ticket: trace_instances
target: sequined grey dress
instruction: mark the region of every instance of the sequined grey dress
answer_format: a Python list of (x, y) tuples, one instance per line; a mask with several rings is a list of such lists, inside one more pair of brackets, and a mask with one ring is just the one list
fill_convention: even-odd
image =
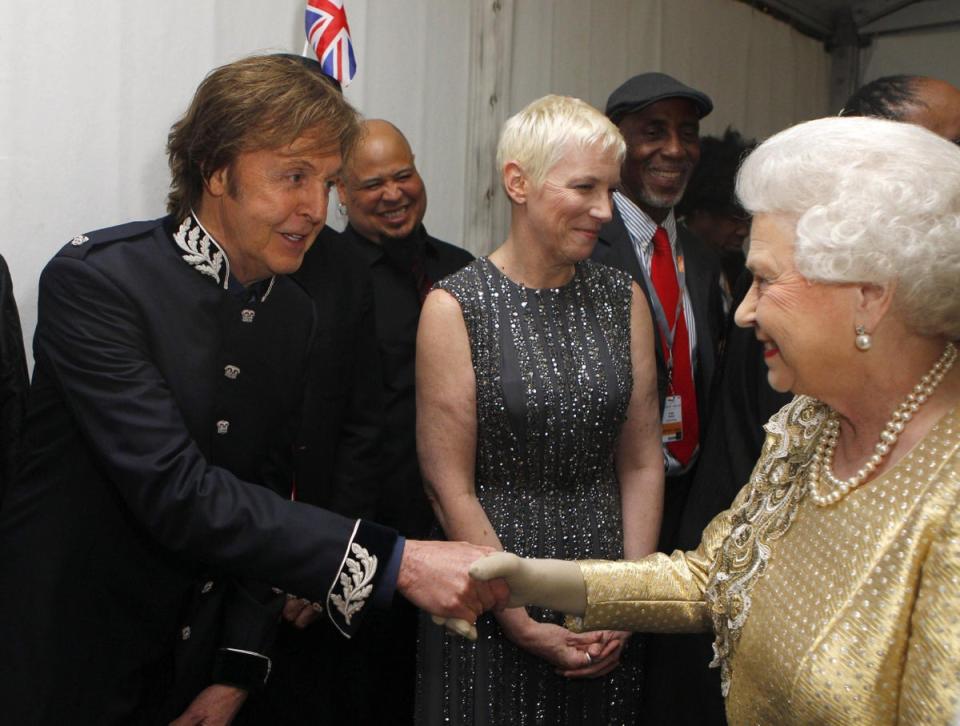
[[(505, 549), (526, 557), (623, 559), (623, 537), (619, 486), (613, 456), (631, 393), (630, 324), (631, 281), (627, 274), (587, 260), (578, 264), (572, 281), (558, 289), (533, 290), (513, 283), (484, 257), (437, 284), (459, 301), (468, 331), (477, 386), (477, 455), (475, 481), (478, 498)], [(478, 621), (479, 639), (475, 644), (448, 634), (425, 618), (421, 624), (418, 672), (417, 723), (422, 724), (632, 724), (637, 717), (640, 680), (639, 647), (636, 637), (630, 640), (621, 664), (612, 674), (597, 680), (570, 680), (554, 674), (554, 666), (517, 648), (504, 636), (492, 615)], [(561, 623), (560, 614), (529, 608), (531, 615), (540, 620)]]

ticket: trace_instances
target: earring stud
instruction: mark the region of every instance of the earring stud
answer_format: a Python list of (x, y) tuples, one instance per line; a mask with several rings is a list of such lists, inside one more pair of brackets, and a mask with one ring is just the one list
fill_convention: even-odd
[(872, 338), (866, 331), (863, 325), (857, 325), (855, 329), (856, 334), (855, 343), (856, 348), (861, 351), (864, 352), (868, 350), (872, 347)]

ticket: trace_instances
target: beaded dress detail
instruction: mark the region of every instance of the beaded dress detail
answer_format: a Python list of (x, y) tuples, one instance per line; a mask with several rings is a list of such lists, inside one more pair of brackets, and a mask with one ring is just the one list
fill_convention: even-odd
[[(437, 284), (459, 301), (468, 332), (476, 381), (477, 421), (476, 494), (505, 549), (524, 557), (621, 559), (624, 553), (619, 483), (614, 468), (614, 454), (631, 393), (630, 326), (631, 281), (627, 274), (589, 261), (578, 263), (573, 279), (561, 288), (536, 290), (513, 283), (484, 257)], [(476, 644), (448, 634), (425, 619), (421, 628), (417, 715), (421, 724), (634, 724), (640, 683), (638, 638), (629, 640), (619, 667), (604, 678), (588, 680), (567, 679), (554, 673), (554, 667), (508, 642), (492, 615), (480, 618)], [(532, 618), (561, 624), (560, 614), (529, 608)]]

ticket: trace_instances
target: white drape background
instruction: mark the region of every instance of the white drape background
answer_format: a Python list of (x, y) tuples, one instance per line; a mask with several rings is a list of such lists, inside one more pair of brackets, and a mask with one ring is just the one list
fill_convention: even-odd
[(465, 180), (465, 215), (462, 242), (476, 254), (489, 252), (504, 237), (508, 210), (493, 163), (497, 134), (489, 132), (527, 103), (549, 92), (578, 96), (602, 109), (610, 92), (628, 77), (643, 71), (663, 71), (709, 94), (716, 109), (702, 124), (703, 134), (721, 133), (729, 124), (749, 137), (764, 137), (793, 123), (827, 114), (829, 83), (829, 57), (822, 45), (744, 4), (730, 0), (499, 0), (477, 6), (471, 26), (471, 67), (482, 82), (470, 85), (472, 113), (466, 118), (468, 176)]
[[(364, 114), (389, 118), (408, 134), (430, 195), (426, 224), (432, 233), (482, 254), (505, 235), (506, 208), (493, 165), (493, 150), (501, 121), (531, 100), (549, 92), (577, 95), (601, 108), (609, 92), (629, 75), (648, 70), (665, 71), (713, 96), (717, 110), (703, 122), (704, 133), (718, 133), (731, 124), (749, 136), (764, 136), (790, 124), (827, 113), (829, 58), (822, 45), (735, 0), (345, 0), (359, 63), (359, 75), (346, 95)], [(35, 322), (37, 279), (44, 264), (66, 240), (81, 232), (126, 221), (162, 216), (168, 180), (164, 144), (171, 123), (183, 112), (196, 85), (211, 68), (256, 51), (303, 51), (303, 3), (299, 0), (56, 0), (1, 0), (0, 11), (0, 250), (11, 268), (28, 348)]]

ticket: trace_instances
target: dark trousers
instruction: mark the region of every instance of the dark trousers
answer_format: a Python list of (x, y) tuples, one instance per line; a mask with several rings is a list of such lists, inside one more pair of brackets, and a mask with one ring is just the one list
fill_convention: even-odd
[(645, 674), (643, 686), (642, 714), (638, 723), (644, 726), (726, 726), (724, 699), (720, 692), (720, 669), (707, 667), (713, 656), (712, 649), (713, 633), (652, 635), (647, 637), (645, 653)]
[[(638, 723), (644, 726), (725, 726), (726, 722), (723, 698), (720, 691), (719, 669), (711, 669), (707, 667), (712, 658), (713, 633), (698, 634), (651, 634), (647, 636), (644, 654), (644, 673), (642, 713)], [(678, 538), (681, 519), (697, 465), (690, 471), (678, 477), (668, 477), (665, 483), (664, 512), (657, 549), (668, 554), (679, 546)]]
[(660, 533), (658, 541), (658, 550), (669, 554), (676, 546), (676, 540), (679, 529), (681, 517), (683, 513), (695, 470), (695, 467), (681, 476), (670, 476), (665, 478), (663, 510)]
[(389, 610), (370, 611), (355, 636), (348, 640), (338, 633), (329, 623), (319, 620), (302, 632), (286, 625), (281, 629), (273, 659), (273, 668), (267, 688), (249, 699), (236, 722), (240, 726), (268, 726), (292, 724), (347, 724), (378, 726), (382, 724), (413, 724), (416, 678), (417, 609), (398, 596)]

